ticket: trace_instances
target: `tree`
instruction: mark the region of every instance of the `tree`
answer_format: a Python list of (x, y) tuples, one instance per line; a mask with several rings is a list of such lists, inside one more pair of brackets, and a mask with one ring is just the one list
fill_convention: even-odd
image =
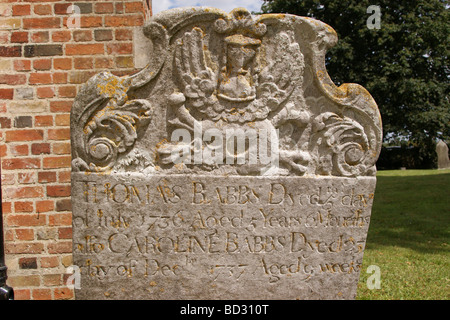
[(367, 13), (369, 5), (375, 4), (365, 0), (265, 0), (262, 9), (263, 13), (288, 13), (316, 18), (328, 24), (336, 30), (339, 38), (338, 44), (328, 52), (326, 62), (329, 75), (337, 85), (347, 82), (358, 83), (367, 88), (379, 106), (383, 121), (384, 139), (386, 143), (395, 139), (417, 148), (422, 161), (421, 167), (431, 167), (435, 165), (435, 147), (437, 139), (450, 140), (450, 115), (449, 90), (450, 70), (448, 64), (450, 26), (449, 3), (444, 0), (402, 0), (398, 1), (380, 0), (375, 1), (381, 11), (381, 20), (380, 29), (368, 29), (367, 21), (372, 13)]

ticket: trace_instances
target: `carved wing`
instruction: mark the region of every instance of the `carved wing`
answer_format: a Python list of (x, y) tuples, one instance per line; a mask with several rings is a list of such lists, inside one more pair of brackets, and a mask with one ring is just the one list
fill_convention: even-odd
[(175, 66), (180, 75), (181, 89), (186, 97), (192, 99), (193, 105), (197, 107), (203, 106), (207, 101), (207, 100), (213, 93), (215, 89), (217, 81), (217, 77), (213, 71), (206, 65), (205, 56), (206, 47), (203, 41), (204, 35), (203, 31), (195, 26), (191, 32), (186, 32), (182, 38), (178, 40), (175, 50)]
[(259, 85), (257, 89), (257, 96), (258, 100), (262, 100), (270, 109), (270, 111), (276, 110), (292, 93), (295, 88), (302, 79), (304, 64), (304, 59), (297, 42), (292, 42), (286, 33), (280, 33), (276, 38), (277, 48), (277, 52), (280, 52), (275, 56), (275, 60), (261, 71), (259, 79)]

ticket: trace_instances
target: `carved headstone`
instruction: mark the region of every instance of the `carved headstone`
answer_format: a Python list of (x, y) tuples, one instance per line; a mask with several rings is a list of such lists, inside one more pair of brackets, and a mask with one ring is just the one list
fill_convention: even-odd
[(355, 84), (334, 85), (325, 68), (325, 54), (337, 41), (337, 35), (331, 27), (317, 20), (285, 14), (252, 15), (242, 7), (227, 13), (213, 8), (197, 7), (165, 11), (151, 18), (143, 28), (152, 48), (147, 67), (132, 76), (120, 77), (104, 72), (91, 78), (76, 97), (71, 116), (72, 142), (73, 260), (81, 272), (81, 287), (75, 291), (77, 299), (355, 299), (376, 182), (375, 167), (382, 141), (381, 120), (376, 103), (365, 89)]
[(441, 140), (437, 143), (436, 148), (437, 155), (438, 161), (438, 169), (445, 169), (450, 168), (450, 163), (448, 151), (449, 151), (447, 144), (443, 141)]

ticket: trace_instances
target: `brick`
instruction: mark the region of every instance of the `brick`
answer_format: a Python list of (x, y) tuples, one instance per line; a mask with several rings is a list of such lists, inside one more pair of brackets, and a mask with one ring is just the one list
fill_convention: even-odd
[(95, 68), (100, 69), (109, 69), (114, 67), (114, 62), (113, 58), (109, 57), (98, 57), (100, 58), (95, 58), (94, 63)]
[(42, 140), (43, 138), (43, 132), (44, 131), (35, 129), (33, 130), (21, 130), (7, 131), (6, 134), (6, 142), (23, 141), (31, 141)]
[(0, 72), (10, 72), (12, 69), (12, 59), (0, 59)]
[(124, 8), (123, 3), (117, 2), (115, 4), (115, 13), (120, 14), (124, 12)]
[(134, 66), (134, 60), (132, 56), (118, 56), (120, 57), (116, 57), (115, 60), (116, 67), (121, 68), (133, 68)]
[(7, 153), (7, 146), (3, 144), (4, 145), (0, 145), (0, 156), (1, 158), (6, 157)]
[(106, 13), (112, 13), (114, 12), (114, 8), (113, 3), (109, 2), (102, 2), (100, 3), (95, 3), (94, 9), (95, 13), (103, 14)]
[(39, 115), (37, 116), (35, 116), (35, 126), (38, 127), (52, 126), (53, 124), (53, 116), (49, 115), (42, 115), (44, 116)]
[(0, 46), (0, 57), (20, 57), (22, 53), (22, 49), (21, 46)]
[(28, 145), (24, 144), (25, 145), (10, 145), (10, 154), (13, 156), (27, 156), (29, 151), (28, 149)]
[(32, 117), (30, 116), (19, 116), (14, 119), (14, 127), (19, 128), (28, 128), (32, 127)]
[(68, 75), (66, 72), (54, 72), (52, 76), (54, 85), (55, 84), (63, 84), (67, 83)]
[(71, 171), (63, 171), (58, 173), (58, 182), (63, 183), (70, 183), (71, 181)]
[(102, 44), (66, 44), (66, 55), (88, 55), (103, 54), (104, 52), (104, 45)]
[(49, 4), (35, 4), (34, 7), (34, 13), (38, 15), (51, 15), (52, 13), (52, 6)]
[[(18, 289), (14, 288), (14, 299), (17, 300), (30, 300), (31, 298), (31, 290), (29, 289)], [(11, 284), (8, 281), (9, 285)]]
[(11, 112), (20, 113), (36, 113), (45, 112), (47, 108), (47, 102), (42, 100), (19, 101), (18, 101), (14, 100), (10, 102), (9, 109)]
[(12, 241), (16, 240), (14, 238), (13, 230), (6, 230), (4, 239), (6, 240), (4, 241)]
[(43, 29), (60, 28), (61, 26), (61, 19), (58, 17), (47, 17), (43, 18), (24, 18), (23, 21), (23, 28), (26, 29)]
[(29, 33), (27, 32), (22, 31), (18, 31), (16, 32), (12, 32), (11, 35), (11, 43), (27, 43), (28, 41), (28, 37)]
[(4, 128), (3, 129), (7, 128), (11, 128), (11, 119), (7, 117), (0, 117), (0, 128)]
[(0, 74), (0, 84), (15, 85), (25, 84), (26, 82), (26, 76), (22, 74)]
[[(70, 126), (70, 114), (59, 114), (55, 115), (55, 125), (58, 126)], [(76, 90), (76, 87), (75, 88)]]
[(69, 197), (71, 194), (71, 190), (70, 186), (64, 185), (55, 185), (57, 186), (51, 185), (53, 186), (47, 186), (46, 189), (48, 198), (49, 197)]
[[(38, 182), (41, 183), (49, 183), (56, 182), (56, 172), (42, 171), (40, 172), (38, 172)], [(51, 201), (52, 203), (54, 202), (52, 201)]]
[(74, 41), (79, 42), (85, 42), (90, 41), (93, 39), (92, 36), (92, 31), (90, 30), (75, 30), (73, 33), (73, 37)]
[(15, 183), (15, 177), (14, 173), (8, 174), (10, 173), (5, 173), (1, 174), (1, 184), (4, 185), (14, 185)]
[(2, 208), (3, 214), (8, 214), (12, 212), (12, 204), (11, 202), (7, 202), (3, 201), (2, 204)]
[(76, 95), (77, 91), (76, 86), (60, 86), (58, 89), (58, 95), (59, 97), (68, 98), (74, 98)]
[(15, 288), (22, 287), (36, 287), (40, 285), (40, 276), (38, 275), (21, 275), (19, 276), (9, 276), (8, 279), (8, 284), (15, 289)]
[(73, 102), (71, 101), (67, 101), (63, 100), (61, 101), (50, 101), (50, 111), (53, 112), (70, 112), (72, 105)]
[(24, 48), (24, 56), (26, 57), (47, 56), (55, 56), (62, 55), (63, 53), (63, 49), (62, 44), (47, 44), (45, 45), (25, 45)]
[(118, 16), (114, 15), (116, 16), (106, 16), (105, 19), (105, 23), (104, 25), (108, 27), (113, 27), (132, 26), (141, 26), (143, 23), (143, 19), (142, 15), (122, 15)]
[(50, 144), (48, 143), (33, 143), (31, 146), (31, 152), (33, 155), (50, 154)]
[(11, 159), (3, 159), (2, 162), (2, 166), (3, 170), (7, 170), (26, 169), (36, 169), (40, 168), (40, 159), (32, 158), (13, 158)]
[(37, 93), (37, 97), (41, 99), (44, 98), (51, 98), (55, 96), (54, 88), (52, 87), (38, 87), (36, 91)]
[(13, 17), (14, 16), (21, 16), (30, 15), (31, 13), (31, 6), (28, 4), (23, 4), (25, 5), (20, 4), (18, 5), (13, 5), (12, 10)]
[(51, 140), (69, 140), (70, 138), (70, 129), (68, 128), (59, 128), (57, 129), (49, 129), (48, 132), (48, 139)]
[(46, 228), (39, 229), (36, 236), (37, 240), (56, 240), (57, 236), (57, 229), (55, 228), (50, 228), (46, 227)]
[(71, 203), (71, 199), (61, 199), (56, 201), (56, 211), (58, 212), (67, 211), (71, 211), (72, 209)]
[(83, 14), (88, 14), (93, 12), (92, 3), (75, 3), (75, 5), (77, 5), (80, 10), (80, 13)]
[(91, 57), (76, 57), (78, 58), (74, 58), (74, 68), (77, 69), (92, 69), (93, 67), (93, 58)]
[(133, 46), (132, 43), (108, 43), (106, 47), (107, 49), (107, 53), (110, 54), (114, 55), (117, 54), (132, 54), (133, 50)]
[(49, 42), (50, 37), (48, 31), (39, 31), (37, 32), (32, 32), (31, 37), (31, 42), (36, 43), (44, 43)]
[(34, 91), (33, 88), (23, 87), (25, 88), (15, 88), (15, 99), (24, 100), (28, 100), (33, 99), (34, 95)]
[(103, 18), (98, 16), (91, 16), (87, 17), (81, 17), (80, 19), (80, 23), (82, 28), (86, 28), (101, 27), (103, 24)]
[(14, 94), (14, 90), (13, 88), (9, 88), (5, 89), (0, 88), (0, 99), (6, 99), (8, 100), (13, 99)]
[(70, 289), (66, 287), (61, 287), (63, 288), (58, 288), (54, 289), (54, 299), (59, 300), (63, 300), (72, 299), (74, 296), (73, 290)]
[(21, 184), (28, 184), (35, 183), (36, 181), (36, 177), (35, 172), (21, 172), (19, 173), (18, 174), (18, 183)]
[[(11, 214), (6, 217), (7, 222), (10, 227), (14, 226), (25, 227), (38, 226), (42, 226), (46, 224), (46, 216), (44, 215), (32, 214)], [(28, 253), (33, 253), (32, 248)], [(19, 250), (23, 253), (27, 253), (28, 252), (22, 252), (24, 250)]]
[[(30, 71), (31, 69), (31, 62), (32, 61), (23, 59), (21, 60), (15, 60), (13, 63), (14, 70), (19, 71)], [(24, 78), (25, 80), (27, 79), (25, 78)], [(25, 81), (24, 82), (25, 84)]]
[(48, 225), (51, 226), (72, 226), (72, 213), (59, 213), (57, 214), (53, 214), (49, 215)]
[(51, 289), (39, 288), (35, 288), (37, 289), (33, 289), (31, 293), (33, 301), (34, 300), (51, 300), (52, 298), (52, 293)]
[(22, 257), (24, 258), (19, 258), (18, 262), (19, 264), (19, 268), (22, 269), (37, 269), (37, 258), (35, 257)]
[(68, 168), (70, 168), (71, 161), (71, 157), (69, 156), (56, 156), (52, 157), (47, 157), (43, 159), (43, 168), (46, 169)]
[(34, 210), (33, 202), (26, 201), (24, 202), (15, 202), (14, 205), (14, 212), (17, 213), (33, 212)]
[(68, 70), (72, 69), (72, 59), (70, 58), (54, 58), (53, 61), (53, 66), (55, 70)]
[[(39, 201), (36, 201), (36, 213), (40, 213), (49, 212), (54, 210), (54, 201), (52, 200), (43, 200)], [(52, 180), (51, 182), (53, 182)]]
[[(10, 32), (8, 31), (9, 32), (4, 31), (0, 31), (0, 44), (8, 44), (10, 42), (9, 38)], [(0, 28), (1, 30), (1, 26)]]
[(96, 41), (109, 41), (113, 39), (113, 31), (110, 29), (96, 29), (98, 30), (94, 30), (94, 37)]
[(72, 253), (72, 241), (59, 241), (61, 242), (53, 243), (48, 243), (47, 248), (49, 254)]
[(11, 5), (9, 4), (3, 3), (7, 1), (3, 0), (4, 1), (0, 2), (0, 17), (4, 17), (11, 16), (12, 12)]
[(129, 2), (125, 3), (125, 12), (128, 13), (143, 13), (144, 11), (143, 2), (141, 1), (137, 1), (135, 2)]
[(66, 42), (70, 41), (72, 36), (70, 31), (64, 30), (60, 30), (62, 31), (53, 31), (52, 34), (52, 41), (55, 42)]
[[(44, 196), (44, 189), (40, 186), (30, 187), (32, 186), (27, 186), (25, 187), (8, 187), (4, 189), (4, 196), (9, 199), (14, 199), (33, 198), (40, 198)], [(9, 224), (10, 226), (13, 224)]]
[(42, 257), (40, 258), (40, 262), (41, 268), (54, 268), (59, 266), (59, 258), (54, 256), (50, 256), (48, 257)]
[(98, 72), (95, 71), (71, 71), (69, 75), (69, 82), (73, 84), (82, 84), (86, 82), (93, 76)]
[(63, 256), (62, 255), (61, 261), (62, 265), (66, 267), (68, 267), (72, 265), (73, 265), (73, 259), (72, 254), (67, 255)]
[(58, 273), (56, 274), (47, 274), (43, 275), (42, 280), (43, 278), (43, 285), (49, 287), (51, 287), (58, 286), (62, 284), (62, 274)]
[(61, 239), (72, 239), (72, 235), (73, 235), (71, 227), (66, 227), (64, 228), (59, 228), (58, 231), (58, 238)]
[(26, 241), (30, 241), (34, 240), (34, 230), (32, 229), (26, 228), (28, 229), (21, 229), (17, 228), (15, 229), (16, 239), (19, 240)]
[(68, 7), (72, 5), (71, 3), (55, 3), (54, 6), (54, 10), (55, 14), (60, 15), (71, 14), (71, 12), (68, 12)]
[(31, 73), (29, 79), (29, 84), (50, 84), (53, 82), (51, 73)]
[(18, 18), (7, 18), (5, 19), (1, 19), (0, 22), (0, 29), (4, 29), (8, 30), (17, 29), (21, 28), (22, 23), (22, 19)]
[[(55, 14), (62, 15), (69, 15), (73, 13), (73, 12), (70, 8), (68, 11), (69, 6), (73, 4), (70, 3), (55, 3), (54, 8)], [(87, 14), (92, 13), (92, 3), (72, 3), (77, 6), (80, 14)]]

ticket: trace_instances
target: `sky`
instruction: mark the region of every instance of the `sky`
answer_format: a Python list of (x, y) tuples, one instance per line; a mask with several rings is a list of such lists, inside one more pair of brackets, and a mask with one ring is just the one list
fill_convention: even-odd
[(180, 7), (201, 6), (205, 6), (217, 8), (229, 12), (233, 9), (239, 7), (243, 7), (247, 9), (251, 12), (253, 11), (258, 12), (260, 11), (263, 0), (152, 0), (152, 8), (153, 14), (169, 9)]

